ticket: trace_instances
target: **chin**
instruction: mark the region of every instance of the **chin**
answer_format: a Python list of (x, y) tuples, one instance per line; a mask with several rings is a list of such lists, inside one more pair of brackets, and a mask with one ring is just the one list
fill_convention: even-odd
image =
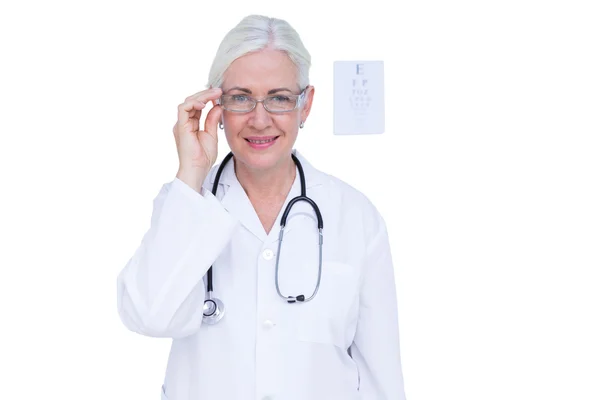
[(291, 149), (282, 141), (279, 143), (276, 142), (282, 139), (280, 136), (274, 144), (267, 148), (261, 149), (254, 148), (244, 140), (238, 147), (235, 153), (238, 159), (250, 169), (267, 170), (275, 167), (282, 162), (283, 158), (289, 156)]

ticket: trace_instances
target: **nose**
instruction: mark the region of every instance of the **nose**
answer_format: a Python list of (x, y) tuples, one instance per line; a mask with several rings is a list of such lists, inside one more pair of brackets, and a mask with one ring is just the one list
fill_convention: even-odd
[(249, 120), (249, 125), (258, 130), (263, 130), (269, 127), (272, 121), (270, 113), (265, 109), (262, 102), (256, 104), (255, 109), (251, 112), (251, 116)]

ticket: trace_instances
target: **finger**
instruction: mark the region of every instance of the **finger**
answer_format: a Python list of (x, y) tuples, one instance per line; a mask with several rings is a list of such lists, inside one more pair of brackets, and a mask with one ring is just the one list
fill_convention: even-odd
[(221, 88), (214, 88), (216, 89), (211, 89), (199, 92), (186, 98), (184, 103), (189, 102), (199, 101), (205, 104), (211, 102), (215, 102), (222, 94)]
[(197, 132), (199, 129), (200, 122), (199, 119), (193, 118), (189, 119), (190, 129), (193, 132)]
[(219, 88), (213, 88), (211, 89), (199, 92), (189, 97), (203, 102), (208, 103), (209, 101), (218, 99), (222, 94), (222, 90)]
[(217, 105), (210, 110), (207, 115), (205, 122), (205, 131), (209, 133), (217, 141), (217, 125), (221, 118), (222, 114), (222, 107)]
[[(189, 117), (190, 119), (199, 120), (202, 114), (202, 109), (200, 109), (200, 110), (195, 108), (189, 112)], [(203, 108), (206, 106), (205, 104)]]
[(186, 98), (185, 101), (190, 100), (188, 99), (196, 98), (201, 95), (204, 94), (209, 93), (217, 89), (221, 90), (218, 88), (207, 88), (209, 89), (205, 89), (191, 95)]
[(222, 90), (219, 88), (206, 89), (186, 98), (186, 100), (179, 106), (178, 117), (178, 122), (182, 125), (188, 122), (190, 118), (200, 119), (201, 111), (209, 101), (215, 102), (222, 94)]
[(190, 118), (195, 118), (199, 119), (201, 114), (201, 110), (206, 106), (206, 103), (200, 101), (194, 100), (189, 100), (179, 105), (178, 110), (178, 124), (182, 125), (186, 124)]

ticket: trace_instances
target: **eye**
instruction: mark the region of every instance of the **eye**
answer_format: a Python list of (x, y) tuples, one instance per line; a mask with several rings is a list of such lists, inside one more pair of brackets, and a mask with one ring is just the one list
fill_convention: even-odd
[(232, 100), (236, 102), (244, 102), (248, 100), (248, 96), (244, 95), (232, 95)]
[(287, 103), (285, 102), (290, 102), (291, 100), (289, 97), (281, 95), (277, 95), (279, 96), (274, 96), (272, 97), (273, 101)]

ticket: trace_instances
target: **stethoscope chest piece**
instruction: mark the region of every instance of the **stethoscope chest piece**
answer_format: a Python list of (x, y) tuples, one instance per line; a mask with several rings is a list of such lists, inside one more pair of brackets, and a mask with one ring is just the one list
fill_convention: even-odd
[(224, 314), (224, 306), (221, 300), (214, 298), (210, 298), (205, 300), (203, 308), (203, 323), (213, 325), (219, 322), (223, 318)]

